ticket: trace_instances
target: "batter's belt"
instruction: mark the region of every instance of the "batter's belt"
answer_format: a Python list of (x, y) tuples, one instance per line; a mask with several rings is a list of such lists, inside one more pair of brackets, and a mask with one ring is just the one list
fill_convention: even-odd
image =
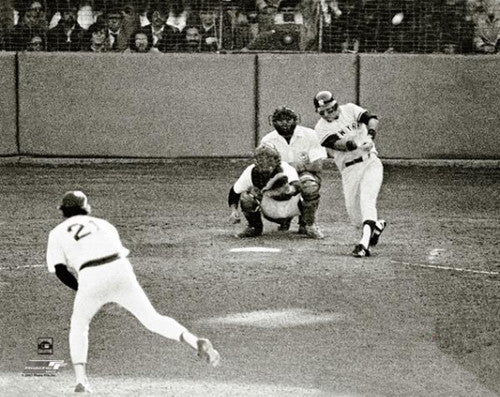
[(354, 159), (345, 163), (345, 167), (348, 167), (354, 165), (354, 164), (362, 162), (367, 159), (370, 158), (370, 153), (364, 155)]
[(80, 271), (88, 267), (93, 267), (109, 263), (114, 261), (120, 258), (120, 254), (114, 254), (108, 256), (93, 260), (83, 263), (79, 269)]

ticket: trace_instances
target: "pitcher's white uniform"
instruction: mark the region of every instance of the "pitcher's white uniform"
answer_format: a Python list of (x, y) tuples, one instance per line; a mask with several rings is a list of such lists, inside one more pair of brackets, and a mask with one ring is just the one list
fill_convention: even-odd
[(88, 351), (88, 333), (89, 325), (93, 317), (105, 303), (116, 302), (131, 312), (146, 328), (167, 338), (179, 341), (186, 328), (170, 317), (160, 315), (153, 307), (137, 280), (127, 256), (130, 252), (121, 243), (118, 232), (115, 227), (105, 220), (87, 215), (77, 215), (66, 219), (52, 230), (49, 234), (47, 252), (47, 264), (49, 272), (54, 273), (56, 264), (64, 264), (78, 272), (78, 289), (75, 297), (69, 339), (72, 364), (86, 363)]
[(328, 148), (329, 155), (333, 155), (334, 162), (341, 173), (343, 189), (348, 216), (353, 224), (357, 227), (362, 227), (364, 220), (378, 220), (376, 203), (383, 179), (383, 167), (372, 139), (368, 134), (366, 125), (358, 120), (366, 110), (352, 103), (339, 106), (339, 118), (329, 122), (322, 118), (317, 122), (315, 129), (322, 144), (332, 135), (336, 135), (340, 141), (354, 141), (359, 148), (351, 151), (342, 151)]

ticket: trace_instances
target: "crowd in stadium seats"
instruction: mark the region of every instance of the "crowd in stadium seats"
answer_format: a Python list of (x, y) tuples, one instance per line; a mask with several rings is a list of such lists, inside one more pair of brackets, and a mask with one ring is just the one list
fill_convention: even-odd
[(13, 51), (64, 51), (156, 53), (173, 52), (274, 51), (309, 51), (354, 53), (358, 52), (407, 53), (498, 53), (500, 49), (500, 0), (4, 0), (0, 8), (0, 50)]

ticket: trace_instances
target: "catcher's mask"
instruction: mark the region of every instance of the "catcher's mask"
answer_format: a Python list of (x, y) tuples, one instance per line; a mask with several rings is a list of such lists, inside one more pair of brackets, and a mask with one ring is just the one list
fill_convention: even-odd
[(255, 167), (259, 172), (266, 173), (271, 173), (280, 165), (281, 161), (281, 157), (278, 151), (272, 146), (264, 144), (256, 148), (254, 154), (254, 161)]
[(324, 115), (326, 112), (331, 113), (338, 109), (338, 102), (334, 99), (333, 94), (329, 91), (321, 91), (316, 94), (313, 100), (316, 112), (320, 114), (320, 115)]
[(290, 108), (283, 106), (279, 106), (269, 118), (269, 122), (276, 130), (279, 134), (286, 137), (292, 135), (299, 121), (299, 116)]

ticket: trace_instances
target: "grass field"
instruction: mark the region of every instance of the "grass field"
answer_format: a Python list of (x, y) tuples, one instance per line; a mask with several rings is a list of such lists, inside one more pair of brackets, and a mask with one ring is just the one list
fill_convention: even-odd
[[(194, 353), (184, 345), (169, 341), (147, 331), (132, 315), (117, 306), (107, 305), (93, 320), (90, 331), (89, 375), (96, 395), (191, 396), (500, 396), (500, 278), (499, 274), (500, 168), (385, 166), (383, 186), (378, 205), (380, 215), (389, 224), (371, 258), (355, 259), (349, 255), (359, 236), (348, 223), (338, 173), (330, 164), (325, 171), (318, 222), (327, 238), (318, 242), (296, 235), (296, 222), (288, 233), (277, 233), (275, 224), (265, 223), (265, 236), (242, 241), (233, 236), (243, 225), (228, 224), (227, 192), (247, 163), (243, 160), (190, 160), (141, 163), (63, 164), (5, 164), (0, 167), (0, 255), (1, 333), (0, 395), (28, 396), (73, 395), (74, 379), (69, 359), (68, 334), (74, 293), (45, 270), (45, 250), (48, 231), (62, 220), (56, 208), (63, 192), (78, 188), (88, 193), (94, 215), (110, 220), (119, 230), (139, 280), (157, 310), (178, 320), (198, 335), (210, 338), (222, 354), (221, 367), (211, 368), (198, 361)], [(21, 377), (27, 360), (46, 358), (37, 354), (38, 337), (54, 337), (54, 358), (68, 362), (55, 377)], [(278, 248), (282, 252), (231, 252), (242, 247)]]

